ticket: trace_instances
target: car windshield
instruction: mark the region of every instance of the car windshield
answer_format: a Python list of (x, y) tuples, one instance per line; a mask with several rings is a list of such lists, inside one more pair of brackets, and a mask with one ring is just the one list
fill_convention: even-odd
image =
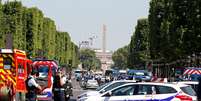
[(190, 87), (192, 86), (187, 86), (183, 87), (180, 87), (183, 92), (187, 94), (192, 96), (196, 96), (196, 95), (195, 91)]
[(44, 73), (48, 73), (49, 69), (48, 66), (40, 66), (38, 70), (40, 72)]
[(108, 85), (112, 83), (110, 82), (108, 83), (106, 83), (97, 88), (96, 91), (99, 91)]
[(48, 76), (49, 68), (50, 67), (46, 66), (43, 65), (38, 68), (39, 76), (40, 77), (47, 77)]

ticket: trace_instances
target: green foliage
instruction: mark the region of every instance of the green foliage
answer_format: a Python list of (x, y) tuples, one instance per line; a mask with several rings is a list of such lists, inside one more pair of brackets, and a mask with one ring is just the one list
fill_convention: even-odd
[(25, 50), (28, 52), (28, 56), (30, 56), (34, 58), (39, 57), (44, 57), (48, 59), (57, 59), (62, 64), (71, 64), (72, 67), (77, 67), (78, 63), (79, 63), (78, 48), (71, 40), (70, 35), (66, 32), (59, 32), (56, 30), (56, 26), (54, 21), (49, 18), (44, 17), (42, 11), (37, 8), (27, 8), (22, 6), (21, 2), (13, 1), (15, 2), (7, 2), (4, 4), (0, 4), (0, 47), (3, 48), (8, 48), (8, 46), (12, 46), (9, 48), (15, 48)]
[[(43, 26), (43, 39), (42, 43), (44, 47), (43, 48), (43, 49), (45, 52), (44, 56), (50, 59), (53, 59), (55, 55), (55, 48), (56, 50), (55, 45), (56, 45), (55, 43), (56, 39), (55, 41), (56, 33), (56, 27), (54, 21), (48, 18), (44, 18), (43, 21), (44, 19)], [(64, 38), (60, 39), (61, 40)], [(62, 48), (61, 46), (60, 48)]]
[(149, 49), (149, 30), (148, 19), (139, 19), (136, 27), (135, 32), (132, 37), (131, 40), (130, 44), (129, 45), (129, 50), (128, 55), (129, 53), (128, 60), (128, 67), (131, 68), (136, 68), (134, 67), (140, 68), (144, 67), (146, 62), (150, 58), (149, 54), (150, 56)]
[(0, 1), (0, 47), (5, 47), (5, 36), (3, 32), (5, 32), (2, 30), (4, 30), (3, 26), (4, 28), (4, 24), (3, 21), (4, 23), (3, 11), (3, 7)]
[(80, 61), (82, 64), (83, 68), (88, 70), (95, 69), (100, 69), (101, 64), (100, 60), (96, 57), (95, 51), (88, 49), (83, 49), (81, 50), (80, 51)]
[(150, 33), (150, 51), (152, 59), (157, 59), (161, 57), (161, 55), (160, 50), (162, 49), (161, 46), (161, 42), (163, 42), (163, 38), (160, 36), (162, 36), (160, 32), (161, 25), (162, 19), (164, 16), (164, 10), (165, 12), (164, 4), (164, 0), (151, 0), (150, 5), (149, 16), (148, 20), (149, 18), (149, 23), (150, 27), (149, 25)]
[[(79, 62), (79, 53), (78, 55), (79, 51), (78, 46), (76, 46), (72, 41), (71, 44), (71, 55), (72, 63), (72, 67), (74, 67), (78, 66)], [(98, 67), (100, 66), (96, 66), (94, 67)]]
[[(5, 41), (6, 41), (8, 42), (6, 43), (10, 45), (6, 45), (5, 46), (10, 48), (15, 47), (19, 49), (23, 49), (25, 45), (22, 35), (22, 4), (19, 2), (8, 2), (4, 4), (2, 8), (3, 14), (3, 19), (2, 17), (3, 21), (2, 22), (4, 26), (2, 26), (2, 34), (4, 34)], [(12, 37), (12, 42), (7, 40), (10, 40)]]
[(39, 50), (42, 50), (42, 46), (43, 34), (43, 15), (41, 11), (36, 8), (30, 8), (26, 10), (24, 14), (25, 14), (24, 17), (26, 20), (27, 21), (23, 23), (27, 26), (24, 29), (26, 33), (25, 32), (26, 37), (26, 41), (27, 45), (26, 46), (29, 51), (33, 53), (32, 56), (35, 57), (39, 55)]
[(114, 62), (114, 67), (117, 68), (122, 69), (126, 69), (127, 68), (128, 56), (128, 50), (129, 50), (128, 46), (124, 46), (123, 48), (120, 48), (112, 54), (112, 59)]
[(175, 61), (179, 59), (183, 59), (190, 55), (195, 54), (199, 54), (201, 49), (200, 42), (201, 44), (201, 17), (200, 19), (201, 14), (201, 12), (200, 14), (201, 9), (199, 5), (201, 5), (201, 1), (199, 0), (185, 0), (181, 1), (175, 0), (172, 1), (168, 0), (152, 0), (150, 3), (150, 12), (149, 16), (150, 32), (150, 45), (151, 55), (152, 59), (163, 59), (163, 61), (168, 62)]

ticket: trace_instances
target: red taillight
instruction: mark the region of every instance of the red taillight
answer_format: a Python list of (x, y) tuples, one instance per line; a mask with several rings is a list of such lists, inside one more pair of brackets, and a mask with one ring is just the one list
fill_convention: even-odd
[(192, 97), (185, 95), (176, 95), (175, 97), (181, 100), (182, 101), (192, 101)]

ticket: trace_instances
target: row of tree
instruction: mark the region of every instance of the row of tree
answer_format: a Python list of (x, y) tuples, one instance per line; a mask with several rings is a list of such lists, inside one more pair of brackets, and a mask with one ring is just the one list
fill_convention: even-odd
[[(150, 61), (157, 63), (170, 64), (185, 65), (181, 63), (189, 62), (189, 58), (196, 58), (193, 64), (197, 65), (201, 65), (201, 7), (201, 0), (184, 0), (180, 1), (176, 0), (151, 0), (150, 3), (149, 18), (139, 19), (136, 27), (130, 42), (128, 50), (128, 56), (126, 66), (131, 68), (138, 67), (138, 68), (147, 66)], [(119, 62), (113, 59), (115, 63)], [(121, 58), (124, 59), (126, 58)]]
[(16, 2), (5, 2), (4, 4), (0, 3), (0, 47), (3, 48), (15, 48), (19, 49), (24, 50), (33, 58), (40, 57), (44, 57), (48, 59), (54, 59), (58, 60), (61, 64), (69, 64), (74, 67), (77, 66), (79, 57), (78, 54), (78, 47), (72, 42), (70, 37), (68, 33), (66, 32), (61, 32), (56, 30), (56, 26), (54, 21), (49, 18), (45, 17), (41, 10), (40, 10), (36, 8), (28, 8), (23, 6), (21, 2), (14, 1)]
[(150, 12), (149, 17), (150, 41), (150, 45), (151, 57), (154, 59), (158, 59), (160, 58), (166, 60), (166, 62), (169, 62), (183, 59), (187, 57), (188, 56), (192, 56), (192, 54), (198, 55), (201, 51), (201, 44), (200, 46), (201, 40), (201, 9), (200, 4), (201, 6), (201, 1), (199, 0), (186, 0), (180, 1), (160, 0), (152, 0), (150, 3)]

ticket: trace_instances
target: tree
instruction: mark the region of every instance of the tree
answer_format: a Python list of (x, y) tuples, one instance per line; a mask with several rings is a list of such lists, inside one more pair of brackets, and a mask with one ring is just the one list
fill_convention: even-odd
[(23, 23), (27, 25), (24, 28), (24, 30), (26, 31), (26, 38), (27, 44), (26, 46), (29, 52), (32, 52), (33, 57), (36, 57), (40, 55), (38, 54), (42, 55), (42, 53), (40, 53), (43, 48), (42, 49), (43, 42), (42, 44), (43, 34), (43, 15), (41, 11), (36, 8), (30, 8), (26, 10), (25, 9), (25, 13), (24, 18), (26, 18), (26, 22)]
[(201, 10), (200, 6), (201, 2), (198, 0), (186, 0), (180, 1), (158, 0), (152, 0), (150, 3), (150, 12), (149, 16), (150, 32), (150, 45), (151, 55), (152, 59), (158, 59), (163, 58), (165, 62), (169, 62), (178, 60), (186, 57), (193, 54), (198, 54), (200, 51), (200, 42), (201, 37), (200, 28), (200, 10)]
[(127, 68), (128, 54), (128, 50), (129, 50), (128, 46), (123, 46), (125, 47), (120, 48), (112, 54), (112, 59), (114, 63), (114, 66), (113, 67), (120, 69), (126, 69)]
[(80, 52), (80, 62), (81, 62), (84, 69), (90, 70), (99, 68), (101, 67), (99, 67), (101, 62), (99, 62), (101, 61), (97, 59), (95, 53), (95, 51), (88, 49), (81, 49)]
[(3, 12), (3, 5), (1, 4), (1, 0), (0, 3), (0, 47), (3, 47), (1, 48), (5, 47), (5, 35), (4, 30), (3, 26), (4, 28), (4, 22), (3, 24), (4, 20), (4, 19), (3, 15), (4, 17)]
[(139, 19), (137, 24), (136, 29), (132, 37), (131, 36), (131, 41), (129, 45), (129, 50), (128, 63), (128, 67), (131, 68), (144, 68), (146, 66), (146, 62), (147, 62), (149, 58), (150, 60), (149, 45), (149, 28), (148, 19)]
[(78, 55), (79, 53), (77, 45), (74, 44), (71, 39), (68, 32), (61, 32), (56, 30), (56, 26), (54, 21), (51, 19), (43, 16), (43, 12), (37, 8), (36, 7), (32, 8), (28, 8), (23, 6), (21, 2), (16, 1), (12, 2), (5, 2), (3, 5), (0, 0), (0, 48), (14, 48), (21, 49), (27, 51), (27, 56), (34, 58), (39, 57), (44, 57), (48, 59), (55, 59), (59, 60), (60, 64), (65, 65), (73, 64), (71, 65), (74, 67), (78, 67), (75, 65), (78, 65), (79, 61), (79, 57)]
[(149, 15), (148, 20), (149, 24), (149, 28), (150, 34), (149, 33), (150, 41), (149, 39), (150, 43), (150, 54), (152, 59), (158, 59), (162, 57), (161, 54), (160, 50), (162, 50), (161, 45), (162, 47), (163, 40), (160, 29), (161, 27), (161, 23), (163, 20), (165, 9), (164, 0), (151, 0), (150, 4)]
[(5, 36), (4, 35), (5, 41), (7, 43), (5, 43), (6, 48), (13, 48), (24, 49), (25, 43), (23, 39), (24, 39), (24, 38), (22, 34), (22, 10), (23, 8), (21, 2), (6, 2), (3, 6), (2, 10), (3, 12), (3, 20), (2, 22), (4, 26), (2, 26), (2, 29)]
[(56, 39), (55, 41), (56, 33), (56, 27), (54, 21), (49, 18), (44, 18), (43, 21), (44, 21), (43, 24), (43, 36), (45, 36), (43, 39), (42, 44), (43, 42), (43, 48), (45, 52), (44, 56), (47, 58), (52, 59), (54, 58), (55, 52), (55, 45)]

